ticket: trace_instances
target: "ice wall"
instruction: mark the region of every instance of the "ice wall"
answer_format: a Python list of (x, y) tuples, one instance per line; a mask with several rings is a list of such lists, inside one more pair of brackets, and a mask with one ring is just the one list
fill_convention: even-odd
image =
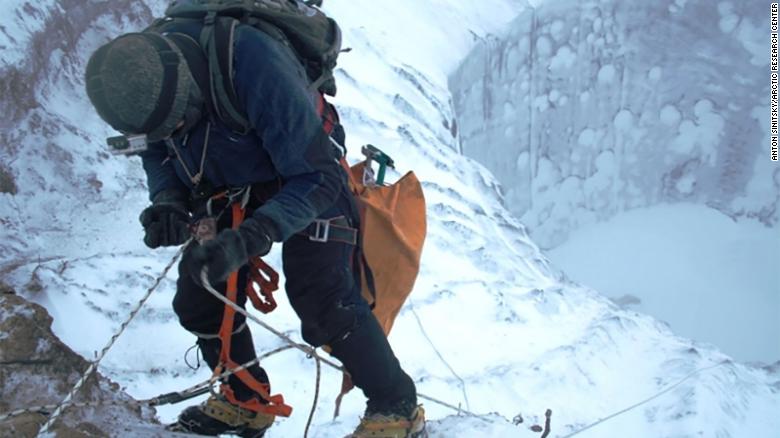
[(664, 202), (687, 201), (708, 204), (732, 216), (750, 216), (768, 225), (777, 225), (780, 169), (769, 160), (768, 5), (755, 1), (657, 0), (650, 2), (606, 0), (574, 1), (548, 2), (517, 17), (506, 36), (483, 40), (450, 77), (462, 153), (481, 162), (494, 173), (503, 186), (506, 205), (528, 225), (535, 240), (543, 247), (553, 247), (565, 240), (570, 229), (607, 218), (620, 211)]

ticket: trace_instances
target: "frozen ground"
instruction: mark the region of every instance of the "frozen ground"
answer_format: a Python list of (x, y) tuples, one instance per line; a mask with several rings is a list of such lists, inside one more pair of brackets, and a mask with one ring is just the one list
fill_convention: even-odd
[(780, 232), (748, 219), (734, 220), (711, 208), (692, 204), (663, 204), (657, 206), (624, 212), (607, 221), (576, 230), (565, 244), (547, 252), (552, 261), (566, 272), (571, 279), (591, 287), (635, 309), (649, 314), (669, 323), (673, 331), (700, 341), (711, 342), (738, 360), (771, 363), (780, 360), (780, 273), (777, 267), (780, 260)]

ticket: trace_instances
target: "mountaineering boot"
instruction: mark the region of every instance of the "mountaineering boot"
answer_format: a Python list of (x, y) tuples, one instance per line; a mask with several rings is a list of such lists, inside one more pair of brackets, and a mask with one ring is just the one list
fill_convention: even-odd
[(362, 418), (360, 423), (356, 430), (346, 438), (427, 438), (428, 434), (425, 428), (425, 423), (424, 410), (422, 406), (418, 406), (408, 415), (404, 415), (396, 413), (370, 413), (367, 411), (366, 416)]
[(221, 395), (211, 397), (200, 405), (187, 407), (179, 416), (178, 421), (167, 428), (172, 431), (214, 436), (222, 434), (230, 434), (237, 435), (243, 438), (260, 438), (264, 436), (265, 432), (273, 423), (275, 418), (273, 415), (260, 412), (253, 412), (227, 402)]

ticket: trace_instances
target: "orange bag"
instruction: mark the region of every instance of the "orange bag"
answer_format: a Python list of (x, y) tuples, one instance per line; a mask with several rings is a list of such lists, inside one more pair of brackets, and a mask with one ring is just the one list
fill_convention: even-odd
[(363, 184), (363, 176), (366, 163), (362, 162), (350, 167), (350, 185), (358, 203), (361, 219), (362, 248), (372, 273), (376, 297), (372, 295), (365, 274), (363, 276), (362, 294), (367, 301), (374, 304), (373, 312), (387, 336), (399, 311), (412, 290), (419, 271), (421, 253), (427, 230), (425, 201), (421, 185), (413, 172), (409, 172), (394, 184), (367, 186)]
[[(371, 292), (366, 274), (363, 271), (362, 295), (370, 303), (374, 304), (373, 312), (386, 335), (390, 332), (396, 317), (412, 289), (419, 271), (421, 253), (427, 230), (426, 213), (426, 206), (421, 184), (413, 172), (409, 172), (392, 185), (363, 185), (363, 178), (366, 162), (358, 163), (350, 168), (343, 158), (341, 162), (349, 174), (350, 187), (355, 196), (360, 211), (361, 221), (362, 249), (373, 276), (374, 296)], [(342, 399), (354, 386), (348, 374), (343, 375), (341, 392), (336, 399), (334, 417), (338, 416)]]

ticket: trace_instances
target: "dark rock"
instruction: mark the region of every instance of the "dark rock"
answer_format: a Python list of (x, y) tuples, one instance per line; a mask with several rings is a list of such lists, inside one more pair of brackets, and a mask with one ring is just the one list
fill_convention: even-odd
[[(27, 409), (38, 406), (59, 404), (88, 368), (89, 362), (74, 352), (51, 332), (52, 318), (43, 307), (30, 302), (19, 296), (5, 293), (0, 295), (0, 401), (0, 415), (19, 409)], [(154, 423), (152, 410), (141, 408), (114, 383), (94, 372), (86, 381), (73, 400), (77, 402), (95, 403), (94, 407), (68, 407), (50, 430), (56, 432), (58, 437), (103, 437), (114, 436), (115, 429), (130, 424), (147, 425)], [(0, 437), (34, 437), (47, 417), (39, 413), (29, 412), (4, 420), (0, 426)]]

